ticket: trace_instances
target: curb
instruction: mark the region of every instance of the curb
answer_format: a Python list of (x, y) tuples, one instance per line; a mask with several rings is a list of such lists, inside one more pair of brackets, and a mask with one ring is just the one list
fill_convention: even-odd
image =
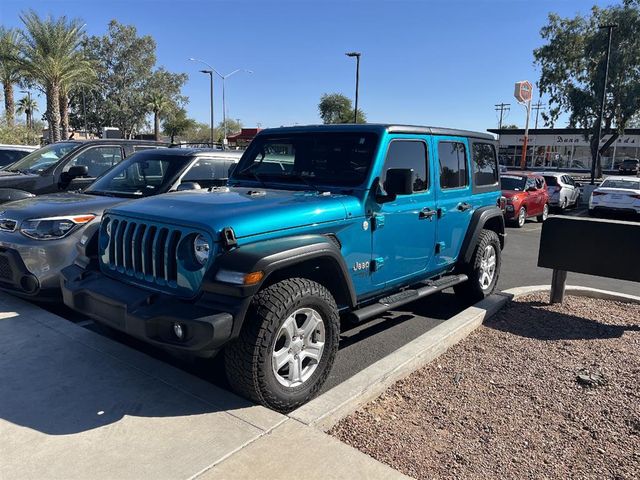
[[(394, 383), (427, 364), (442, 354), (450, 347), (462, 340), (514, 298), (541, 291), (550, 291), (550, 285), (539, 285), (513, 288), (491, 296), (447, 320), (323, 394), (287, 415), (302, 423), (327, 431), (339, 421), (382, 393)], [(575, 286), (566, 286), (566, 295), (572, 295), (640, 304), (640, 296), (631, 295), (587, 287)]]
[(444, 353), (448, 348), (465, 338), (474, 330), (503, 307), (512, 297), (508, 295), (495, 294), (468, 308), (437, 326), (385, 357), (366, 368), (337, 386), (290, 413), (290, 417), (302, 423), (327, 431), (340, 420), (353, 412), (360, 406), (378, 396), (394, 383), (410, 374)]

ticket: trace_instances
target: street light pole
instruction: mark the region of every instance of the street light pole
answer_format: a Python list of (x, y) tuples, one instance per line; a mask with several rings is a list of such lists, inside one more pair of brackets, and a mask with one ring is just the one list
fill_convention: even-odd
[(201, 63), (209, 67), (209, 70), (200, 70), (200, 72), (205, 74), (209, 74), (210, 78), (210, 136), (211, 148), (215, 147), (214, 146), (215, 137), (214, 108), (214, 89), (213, 74), (215, 71), (212, 66), (205, 62), (201, 60), (194, 58), (189, 58), (189, 60)]
[(610, 24), (608, 25), (602, 25), (598, 27), (601, 29), (608, 29), (608, 43), (605, 62), (605, 74), (602, 94), (597, 139), (597, 150), (595, 155), (592, 155), (591, 176), (591, 185), (595, 185), (596, 163), (600, 166), (601, 159), (600, 144), (602, 136), (602, 127), (606, 97), (609, 68), (609, 62), (612, 38), (612, 30), (618, 26), (615, 24)]
[(358, 111), (359, 84), (359, 69), (361, 53), (359, 52), (348, 52), (344, 54), (349, 57), (356, 57), (356, 81), (355, 98), (354, 119), (354, 123), (358, 123), (357, 117)]

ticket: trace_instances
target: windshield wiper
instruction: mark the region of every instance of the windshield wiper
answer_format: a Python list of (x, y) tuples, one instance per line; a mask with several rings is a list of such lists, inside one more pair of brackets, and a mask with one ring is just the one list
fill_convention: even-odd
[(316, 191), (320, 192), (321, 190), (320, 188), (315, 185), (310, 181), (309, 182), (308, 176), (304, 175), (301, 173), (295, 172), (291, 172), (291, 173), (284, 175), (284, 177), (289, 178), (293, 178), (301, 181), (312, 188)]
[(82, 192), (82, 193), (94, 195), (99, 196), (115, 197), (116, 195), (113, 193), (102, 191), (90, 190), (92, 191), (86, 191)]
[(260, 165), (260, 163), (256, 164), (255, 162), (247, 167), (237, 173), (239, 174), (237, 175), (250, 174), (260, 183), (263, 188), (267, 188), (266, 184), (265, 183), (260, 177), (258, 173), (254, 171), (254, 167), (256, 167)]

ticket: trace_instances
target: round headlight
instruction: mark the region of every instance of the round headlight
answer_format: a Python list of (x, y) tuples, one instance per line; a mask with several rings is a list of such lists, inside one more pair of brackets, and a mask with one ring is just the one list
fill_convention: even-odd
[(199, 234), (195, 237), (193, 247), (196, 260), (202, 265), (206, 264), (209, 258), (210, 252), (210, 247), (209, 242), (203, 235)]

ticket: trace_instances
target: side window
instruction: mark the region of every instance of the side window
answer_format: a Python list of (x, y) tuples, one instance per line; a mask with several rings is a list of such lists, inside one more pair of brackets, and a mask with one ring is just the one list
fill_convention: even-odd
[(381, 182), (384, 188), (387, 170), (400, 168), (405, 169), (412, 169), (414, 172), (414, 192), (426, 191), (428, 187), (427, 158), (426, 144), (422, 141), (408, 140), (393, 140), (389, 145), (384, 167), (381, 177)]
[(541, 189), (545, 187), (545, 183), (543, 178), (536, 178), (535, 180), (537, 189)]
[(122, 151), (120, 147), (116, 146), (101, 146), (90, 148), (82, 152), (65, 166), (63, 171), (67, 171), (73, 166), (88, 166), (88, 177), (97, 177), (122, 160)]
[(185, 174), (182, 178), (181, 182), (197, 182), (204, 188), (225, 184), (229, 174), (229, 163), (223, 160), (217, 159), (198, 159)]
[(495, 149), (494, 144), (474, 142), (472, 148), (472, 156), (473, 180), (475, 186), (483, 186), (494, 185), (498, 183), (498, 169)]
[(466, 156), (466, 149), (464, 144), (459, 142), (440, 142), (438, 145), (438, 153), (440, 165), (440, 185), (442, 189), (448, 189), (464, 187), (468, 184)]
[(532, 178), (527, 178), (525, 188), (525, 190), (528, 190), (533, 187), (536, 187), (536, 183), (534, 179)]

